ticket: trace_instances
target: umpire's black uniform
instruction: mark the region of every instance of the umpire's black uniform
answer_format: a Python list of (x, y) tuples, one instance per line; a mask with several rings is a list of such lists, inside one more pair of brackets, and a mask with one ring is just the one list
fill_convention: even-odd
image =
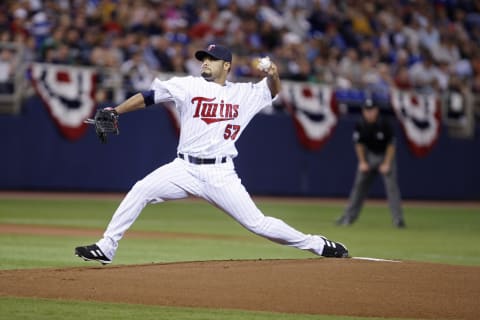
[(378, 107), (370, 103), (365, 105), (362, 111), (362, 119), (357, 122), (355, 128), (353, 135), (353, 140), (355, 144), (355, 149), (359, 162), (359, 166), (356, 175), (354, 184), (350, 196), (348, 205), (345, 210), (344, 215), (337, 220), (337, 224), (342, 225), (348, 225), (353, 223), (357, 219), (369, 190), (375, 177), (380, 173), (380, 167), (385, 163), (389, 164), (389, 169), (386, 173), (382, 175), (387, 195), (394, 226), (401, 228), (405, 226), (401, 204), (401, 199), (397, 179), (395, 156), (394, 133), (391, 124), (381, 117), (379, 113)]

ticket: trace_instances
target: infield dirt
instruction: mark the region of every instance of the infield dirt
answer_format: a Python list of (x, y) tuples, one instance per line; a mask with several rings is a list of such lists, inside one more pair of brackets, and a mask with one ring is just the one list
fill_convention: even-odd
[(480, 267), (474, 267), (404, 261), (398, 262), (384, 262), (347, 259), (327, 259), (317, 258), (300, 260), (243, 260), (192, 262), (141, 265), (95, 266), (86, 262), (86, 267), (9, 270), (0, 271), (0, 296), (37, 297), (41, 298), (115, 302), (167, 306), (219, 308), (310, 314), (414, 318), (425, 319), (478, 319), (480, 308), (478, 301), (480, 294)]

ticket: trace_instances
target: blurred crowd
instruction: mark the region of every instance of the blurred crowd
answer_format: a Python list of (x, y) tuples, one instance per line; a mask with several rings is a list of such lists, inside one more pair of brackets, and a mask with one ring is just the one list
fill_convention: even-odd
[[(123, 73), (134, 89), (141, 89), (150, 83), (154, 72), (167, 72), (199, 74), (199, 62), (193, 58), (193, 51), (215, 42), (229, 46), (235, 54), (232, 78), (255, 76), (256, 72), (252, 64), (252, 58), (268, 55), (277, 62), (283, 79), (331, 84), (343, 88), (352, 87), (387, 92), (392, 85), (426, 91), (468, 87), (475, 92), (480, 92), (480, 1), (472, 0), (254, 0), (8, 0), (0, 3), (0, 42), (13, 42), (23, 46), (22, 62), (32, 61), (114, 68)], [(14, 54), (4, 47), (0, 53), (0, 69), (15, 70), (9, 63)]]

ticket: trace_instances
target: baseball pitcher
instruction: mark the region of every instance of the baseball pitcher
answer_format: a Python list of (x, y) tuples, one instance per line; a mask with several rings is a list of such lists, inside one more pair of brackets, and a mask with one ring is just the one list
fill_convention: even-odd
[(221, 209), (248, 230), (277, 243), (309, 251), (319, 256), (343, 258), (348, 257), (348, 251), (343, 244), (329, 240), (320, 235), (305, 234), (295, 229), (278, 219), (265, 216), (256, 206), (241, 182), (235, 170), (233, 160), (237, 155), (235, 144), (253, 117), (263, 108), (271, 104), (273, 98), (280, 92), (281, 84), (276, 65), (267, 58), (263, 58), (258, 61), (258, 68), (267, 75), (257, 83), (233, 83), (226, 80), (232, 65), (232, 54), (226, 47), (216, 44), (211, 44), (204, 50), (197, 51), (194, 56), (201, 61), (201, 77), (188, 76), (176, 77), (163, 81), (156, 79), (152, 82), (150, 90), (138, 93), (114, 108), (105, 110), (100, 118), (103, 122), (110, 117), (112, 121), (105, 131), (100, 122), (95, 126), (103, 143), (106, 134), (110, 132), (118, 133), (118, 116), (156, 104), (172, 100), (179, 113), (181, 128), (176, 158), (171, 162), (158, 168), (136, 183), (127, 194), (115, 212), (101, 239), (95, 244), (75, 248), (75, 254), (85, 260), (91, 260), (106, 264), (111, 263), (117, 250), (119, 241), (134, 222), (146, 205), (193, 196), (200, 197)]

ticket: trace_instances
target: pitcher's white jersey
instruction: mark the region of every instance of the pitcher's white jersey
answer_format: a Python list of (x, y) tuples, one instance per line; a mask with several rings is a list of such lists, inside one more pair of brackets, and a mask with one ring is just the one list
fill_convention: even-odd
[(252, 118), (263, 108), (271, 104), (272, 99), (266, 78), (256, 83), (238, 83), (226, 82), (225, 87), (214, 82), (210, 82), (201, 77), (185, 76), (187, 77), (174, 77), (166, 81), (154, 80), (150, 88), (154, 91), (154, 103), (173, 101), (179, 113), (181, 130), (177, 152), (203, 158), (213, 158), (227, 156), (232, 158), (237, 155), (235, 143)]
[[(272, 62), (269, 69), (264, 71), (267, 77), (255, 83), (233, 83), (228, 81), (223, 85), (195, 76), (174, 77), (165, 81), (156, 79), (151, 83), (150, 91), (138, 94), (117, 107), (119, 111), (138, 110), (151, 104), (153, 91), (153, 103), (173, 102), (179, 114), (181, 130), (177, 149), (178, 155), (170, 162), (162, 165), (134, 184), (115, 212), (102, 238), (94, 245), (75, 248), (76, 254), (86, 260), (93, 260), (109, 264), (115, 255), (119, 242), (147, 204), (162, 202), (190, 197), (202, 198), (222, 210), (249, 231), (277, 243), (309, 251), (315, 254), (328, 257), (348, 257), (348, 251), (342, 244), (331, 241), (320, 235), (304, 234), (277, 218), (266, 216), (258, 209), (236, 173), (233, 158), (237, 156), (236, 142), (254, 116), (263, 108), (273, 103), (272, 92), (276, 94), (282, 88), (276, 65)], [(232, 63), (232, 54), (228, 49), (220, 45), (211, 44), (204, 50), (197, 51), (194, 56), (203, 63), (201, 68), (211, 72), (211, 78), (222, 83), (226, 75), (225, 62)]]

